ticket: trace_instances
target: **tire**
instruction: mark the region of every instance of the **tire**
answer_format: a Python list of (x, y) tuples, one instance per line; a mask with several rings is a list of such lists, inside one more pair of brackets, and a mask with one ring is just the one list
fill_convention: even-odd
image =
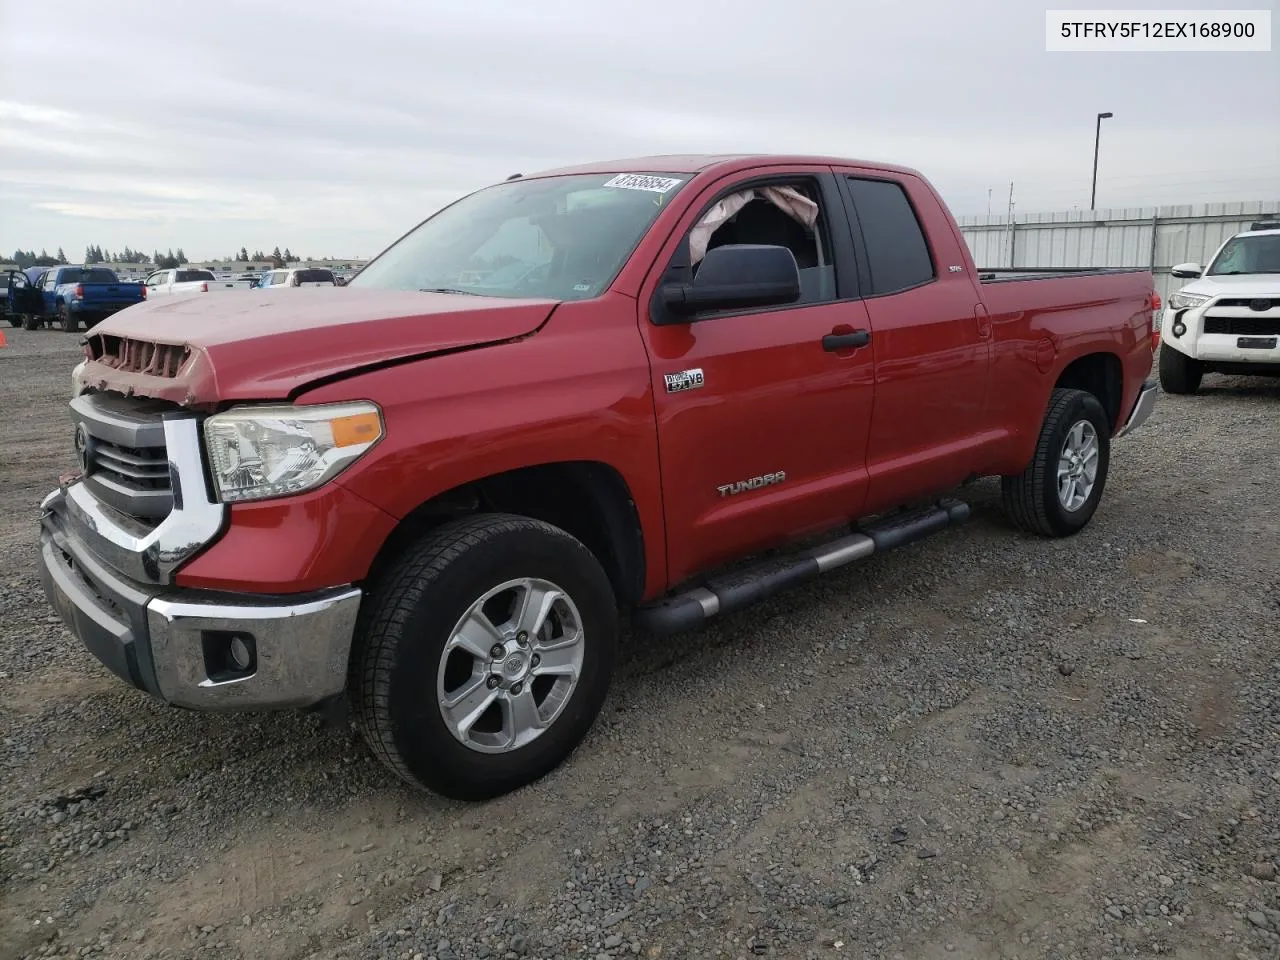
[[(1102, 497), (1109, 468), (1111, 428), (1105, 411), (1096, 397), (1082, 390), (1055, 388), (1051, 396), (1032, 461), (1021, 474), (1002, 477), (1002, 493), (1005, 510), (1015, 525), (1026, 531), (1048, 537), (1065, 537), (1077, 533), (1089, 523)], [(1088, 463), (1066, 465), (1064, 458), (1069, 437), (1073, 442), (1079, 437), (1087, 440), (1091, 434), (1093, 442), (1093, 479), (1085, 495), (1078, 484), (1075, 489), (1076, 497), (1070, 505), (1064, 502), (1061, 490), (1060, 465), (1072, 471), (1087, 470)], [(1087, 472), (1074, 478), (1082, 482), (1087, 480)]]
[(1166, 393), (1184, 395), (1196, 393), (1200, 386), (1203, 374), (1203, 366), (1201, 362), (1189, 357), (1166, 344), (1161, 344), (1158, 369), (1161, 386)]
[[(618, 614), (613, 589), (599, 562), (583, 544), (559, 528), (537, 520), (502, 514), (483, 514), (444, 524), (413, 545), (377, 580), (362, 608), (351, 664), (349, 691), (355, 722), (374, 753), (407, 783), (459, 800), (488, 800), (538, 780), (568, 758), (591, 728), (608, 692), (617, 646)], [(562, 637), (578, 635), (578, 645), (561, 646), (557, 657), (577, 656), (577, 680), (556, 679), (519, 672), (530, 668), (539, 642), (518, 643), (514, 625), (499, 608), (504, 599), (521, 595), (520, 585), (495, 597), (486, 611), (507, 643), (501, 655), (481, 658), (461, 647), (445, 653), (456, 630), (475, 604), (496, 587), (533, 577), (559, 588), (568, 602), (556, 600), (546, 622)], [(473, 705), (497, 698), (465, 731), (456, 734), (444, 717), (446, 697), (465, 689), (474, 690)], [(514, 715), (503, 706), (517, 700), (550, 716), (550, 724), (522, 743), (504, 736)], [(476, 630), (472, 650), (494, 642), (496, 637)]]
[(25, 330), (33, 331), (39, 328), (41, 324), (41, 318), (37, 315), (31, 314), (27, 314), (22, 316), (22, 325)]
[(58, 314), (61, 329), (65, 332), (77, 332), (79, 325), (78, 319), (73, 318), (67, 306), (64, 304), (59, 307)]

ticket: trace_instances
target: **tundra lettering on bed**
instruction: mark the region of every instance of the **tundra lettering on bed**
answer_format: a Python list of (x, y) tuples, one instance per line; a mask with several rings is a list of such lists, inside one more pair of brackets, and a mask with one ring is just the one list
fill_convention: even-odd
[(170, 704), (207, 711), (346, 706), (374, 751), (406, 781), (458, 798), (489, 798), (533, 781), (564, 761), (591, 727), (610, 685), (621, 614), (650, 631), (684, 630), (801, 581), (962, 522), (970, 511), (955, 491), (973, 477), (1000, 476), (1011, 522), (1034, 535), (1068, 537), (1089, 523), (1101, 501), (1115, 438), (1141, 424), (1152, 411), (1153, 280), (1147, 271), (1117, 271), (981, 280), (953, 219), (928, 181), (910, 169), (823, 157), (658, 157), (519, 176), (464, 197), (406, 233), (344, 286), (165, 300), (133, 307), (93, 328), (74, 376), (68, 444), (81, 432), (80, 468), (44, 500), (40, 531), (44, 582), (52, 605), (88, 649), (124, 681)]

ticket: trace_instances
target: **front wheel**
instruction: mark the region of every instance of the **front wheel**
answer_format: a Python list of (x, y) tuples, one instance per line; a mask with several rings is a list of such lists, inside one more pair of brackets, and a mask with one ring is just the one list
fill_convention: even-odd
[(615, 595), (599, 562), (583, 544), (556, 526), (519, 516), (486, 514), (448, 523), (419, 540), (375, 585), (362, 608), (349, 689), (356, 722), (373, 751), (405, 781), (455, 799), (483, 801), (540, 779), (568, 757), (590, 729), (606, 698), (615, 657), (618, 623)]
[(1052, 394), (1032, 461), (1020, 475), (1002, 477), (1002, 495), (1006, 511), (1016, 525), (1023, 529), (1043, 536), (1060, 537), (1072, 535), (1088, 524), (1099, 504), (1108, 474), (1111, 430), (1105, 411), (1096, 397), (1082, 390), (1056, 388)]
[(1203, 367), (1202, 363), (1163, 343), (1160, 348), (1158, 367), (1159, 377), (1162, 388), (1169, 394), (1194, 394), (1199, 388), (1203, 374)]

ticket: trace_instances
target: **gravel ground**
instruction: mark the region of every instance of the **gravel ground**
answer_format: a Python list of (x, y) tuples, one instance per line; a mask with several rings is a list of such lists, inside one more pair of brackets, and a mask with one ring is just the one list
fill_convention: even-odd
[(1109, 490), (1092, 526), (1068, 542), (1019, 537), (1002, 521), (991, 482), (965, 491), (976, 513), (969, 525), (832, 576), (701, 631), (669, 639), (630, 638), (612, 696), (592, 736), (564, 767), (535, 786), (487, 805), (461, 805), (410, 792), (383, 770), (357, 740), (309, 715), (205, 716), (164, 708), (119, 684), (50, 615), (34, 573), (37, 502), (71, 460), (65, 408), (76, 339), (55, 331), (5, 331), (11, 345), (0, 350), (0, 469), (6, 505), (0, 516), (0, 714), (4, 786), (0, 809), (0, 957), (271, 958), (831, 957), (896, 958), (1280, 958), (1280, 513), (1276, 509), (1280, 384), (1210, 377), (1199, 398), (1162, 397), (1148, 426), (1116, 448)]

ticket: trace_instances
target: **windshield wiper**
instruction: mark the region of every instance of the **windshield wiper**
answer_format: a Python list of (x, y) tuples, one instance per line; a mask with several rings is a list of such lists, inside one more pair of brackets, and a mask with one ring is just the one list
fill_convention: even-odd
[(418, 292), (429, 292), (446, 294), (481, 295), (473, 291), (458, 288), (442, 287), (435, 288), (420, 288)]

